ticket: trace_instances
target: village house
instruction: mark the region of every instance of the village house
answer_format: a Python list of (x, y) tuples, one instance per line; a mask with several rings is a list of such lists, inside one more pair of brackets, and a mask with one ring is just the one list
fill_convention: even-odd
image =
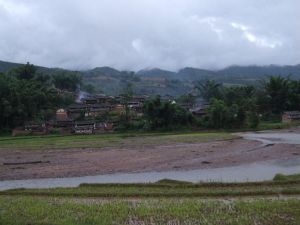
[(191, 107), (188, 111), (190, 111), (194, 116), (198, 117), (202, 117), (206, 115), (207, 115), (207, 110), (209, 106), (209, 103), (205, 101), (199, 101)]
[(68, 119), (68, 114), (66, 110), (64, 109), (58, 109), (56, 112), (56, 120), (59, 121), (63, 121)]
[[(121, 95), (117, 97), (101, 95), (97, 95), (79, 99), (81, 101), (70, 105), (65, 109), (61, 108), (56, 111), (55, 118), (53, 121), (48, 121), (48, 123), (35, 123), (33, 122), (27, 123), (22, 127), (14, 128), (12, 135), (42, 134), (46, 134), (50, 132), (59, 132), (62, 134), (69, 134), (73, 133), (78, 134), (91, 134), (105, 132), (112, 132), (118, 125), (120, 121), (120, 115), (125, 114), (125, 97)], [(148, 97), (149, 96), (132, 96), (127, 104), (134, 115), (131, 119), (136, 119), (143, 114), (143, 106)]]
[(189, 110), (193, 109), (193, 104), (191, 103), (179, 103), (178, 105), (182, 108), (186, 110), (186, 111), (190, 111)]
[(146, 95), (142, 96), (144, 95), (140, 96), (133, 96), (131, 99), (131, 101), (140, 103), (141, 104), (145, 103), (145, 101), (150, 97), (148, 96), (144, 96)]
[(170, 95), (163, 95), (165, 96), (161, 96), (160, 98), (162, 102), (171, 102), (175, 101), (175, 97), (174, 97)]
[(298, 111), (287, 111), (283, 113), (282, 118), (282, 122), (290, 123), (291, 122), (296, 121), (300, 121), (300, 112)]
[(31, 122), (27, 122), (26, 124), (25, 122), (24, 128), (26, 131), (37, 132), (45, 132), (46, 130), (46, 125), (45, 123)]
[(112, 107), (111, 105), (105, 105), (97, 104), (93, 104), (95, 105), (91, 105), (88, 109), (85, 114), (85, 117), (98, 117), (104, 115), (109, 112), (111, 111)]
[(143, 103), (139, 102), (135, 102), (131, 101), (132, 102), (128, 102), (128, 105), (130, 109), (138, 113), (142, 113), (143, 111)]
[(56, 128), (59, 128), (61, 134), (65, 134), (70, 133), (74, 126), (74, 120), (70, 118), (69, 119), (68, 112), (64, 109), (58, 109), (56, 112), (56, 120), (54, 124), (55, 129)]
[(140, 113), (144, 112), (143, 111), (143, 108), (144, 104), (148, 98), (148, 96), (133, 96), (128, 103), (129, 108), (135, 112)]
[(98, 102), (97, 103), (97, 98), (93, 97), (88, 97), (86, 98), (82, 98), (80, 101), (84, 104), (90, 105), (91, 104), (97, 104)]
[(99, 95), (95, 95), (93, 96), (81, 99), (81, 102), (88, 105), (99, 104), (104, 104), (108, 105), (116, 103), (115, 102), (115, 98), (112, 96)]
[(125, 106), (121, 104), (116, 104), (112, 106), (111, 111), (112, 112), (120, 114), (124, 112), (125, 110)]
[(111, 132), (113, 131), (113, 123), (109, 122), (99, 122), (101, 123), (96, 123), (95, 126), (95, 131), (96, 133)]
[(81, 117), (81, 116), (85, 116), (83, 115), (88, 111), (89, 107), (87, 104), (77, 103), (75, 104), (73, 104), (69, 106), (67, 110), (68, 114), (68, 117), (72, 119), (77, 119)]
[(96, 95), (97, 103), (102, 104), (110, 105), (116, 103), (115, 97), (111, 96)]
[(199, 107), (195, 107), (195, 108), (189, 110), (194, 116), (198, 117), (202, 117), (206, 115), (207, 115), (207, 109), (200, 106)]
[(46, 124), (43, 122), (27, 122), (24, 125), (24, 129), (23, 129), (25, 136), (26, 134), (37, 135), (43, 135), (48, 134), (48, 130)]
[(29, 135), (44, 135), (48, 134), (48, 130), (46, 124), (47, 123), (41, 122), (26, 122), (23, 127), (18, 127), (12, 130), (12, 136)]
[(96, 123), (93, 121), (77, 121), (79, 122), (75, 122), (74, 131), (75, 134), (94, 134), (96, 127)]

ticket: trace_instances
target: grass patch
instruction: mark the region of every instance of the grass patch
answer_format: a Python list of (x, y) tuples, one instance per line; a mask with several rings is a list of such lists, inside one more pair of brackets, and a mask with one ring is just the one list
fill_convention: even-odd
[(286, 175), (280, 174), (276, 174), (274, 178), (272, 179), (275, 181), (291, 181), (300, 180), (300, 174)]
[[(279, 200), (277, 195), (300, 195), (300, 181), (297, 177), (293, 176), (288, 180), (242, 183), (192, 183), (165, 179), (155, 183), (147, 184), (83, 184), (76, 188), (32, 189), (20, 189), (0, 192), (0, 225), (64, 225), (113, 224), (123, 225), (127, 224), (175, 224), (234, 224), (238, 225), (263, 224), (271, 225), (300, 224), (300, 199)], [(257, 199), (257, 195), (264, 196), (273, 196), (273, 199)], [(228, 198), (246, 196), (248, 200), (237, 198), (228, 201)], [(216, 197), (220, 200), (208, 200), (209, 197)]]
[(53, 136), (42, 136), (20, 137), (5, 137), (0, 138), (0, 149), (19, 149), (23, 150), (46, 149), (57, 149), (80, 148), (99, 148), (126, 145), (138, 145), (165, 144), (177, 142), (188, 143), (207, 142), (211, 141), (231, 139), (235, 137), (229, 133), (223, 132), (201, 132), (196, 133), (130, 133), (124, 134), (124, 133), (93, 135)]
[(82, 184), (78, 187), (74, 188), (63, 188), (41, 189), (19, 189), (4, 191), (0, 192), (0, 195), (17, 196), (31, 196), (66, 197), (91, 197), (120, 198), (127, 197), (150, 198), (154, 197), (177, 198), (209, 197), (228, 197), (251, 196), (266, 196), (289, 195), (300, 195), (300, 180), (291, 180), (277, 181), (234, 183), (201, 183), (197, 184), (171, 180), (162, 180), (156, 183), (144, 184), (143, 183), (137, 184)]
[(284, 225), (289, 224), (291, 225), (300, 223), (300, 200), (262, 200), (244, 201), (238, 200), (230, 202), (214, 201), (203, 201), (195, 199), (175, 200), (177, 199), (149, 199), (136, 202), (137, 201), (116, 200), (108, 202), (94, 201), (96, 202), (72, 199), (65, 200), (54, 198), (13, 197), (0, 197), (0, 224), (3, 225), (70, 225), (76, 225), (103, 224), (101, 225), (116, 224), (120, 225), (127, 224), (194, 224), (219, 224), (242, 225), (247, 224)]
[(285, 129), (293, 127), (298, 126), (300, 125), (300, 122), (284, 123), (286, 122), (261, 122), (257, 128), (257, 130), (266, 130), (281, 129)]

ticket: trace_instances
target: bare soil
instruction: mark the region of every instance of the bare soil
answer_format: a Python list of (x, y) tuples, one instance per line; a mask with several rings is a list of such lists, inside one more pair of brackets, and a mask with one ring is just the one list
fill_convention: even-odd
[[(94, 148), (89, 149), (37, 150), (21, 151), (23, 150), (4, 150), (0, 151), (0, 180), (68, 177), (106, 174), (117, 173), (181, 170), (200, 169), (225, 167), (270, 160), (285, 159), (290, 159), (300, 157), (300, 145), (278, 144), (263, 146), (261, 142), (241, 139), (234, 139), (225, 141), (216, 141), (205, 143), (178, 143), (139, 145), (131, 144), (118, 147)], [(25, 162), (41, 162), (33, 164)], [(9, 163), (17, 163), (17, 165), (9, 165)]]

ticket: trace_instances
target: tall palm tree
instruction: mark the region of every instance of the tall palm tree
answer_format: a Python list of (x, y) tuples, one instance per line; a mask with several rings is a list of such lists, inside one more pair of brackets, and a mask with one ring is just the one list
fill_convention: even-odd
[(202, 98), (208, 101), (212, 98), (216, 97), (220, 97), (221, 93), (221, 90), (222, 84), (217, 82), (214, 80), (208, 80), (204, 82), (199, 81), (195, 86), (195, 88), (199, 94)]
[(290, 80), (286, 78), (279, 76), (271, 76), (269, 80), (267, 81), (263, 81), (263, 86), (269, 99), (269, 103), (273, 113), (274, 113), (278, 114), (287, 109), (288, 104)]

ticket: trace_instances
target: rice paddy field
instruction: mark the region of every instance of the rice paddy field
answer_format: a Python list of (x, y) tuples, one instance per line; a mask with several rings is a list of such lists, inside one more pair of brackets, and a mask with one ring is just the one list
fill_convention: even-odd
[(268, 224), (273, 225), (280, 224), (284, 225), (289, 224), (299, 224), (300, 220), (300, 200), (251, 200), (205, 201), (197, 199), (147, 199), (131, 201), (127, 200), (100, 201), (96, 200), (46, 198), (19, 197), (14, 198), (4, 197), (0, 197), (0, 205), (5, 204), (5, 208), (1, 208), (1, 217), (0, 224), (7, 225), (51, 225), (57, 224), (72, 225), (103, 224), (190, 224), (234, 224), (238, 225), (245, 224)]
[(136, 145), (149, 145), (175, 143), (179, 142), (182, 143), (198, 143), (222, 140), (230, 140), (236, 137), (227, 132), (197, 132), (193, 133), (189, 132), (183, 133), (116, 133), (108, 134), (88, 135), (52, 136), (32, 136), (14, 137), (4, 136), (0, 137), (0, 150), (14, 149), (15, 150), (30, 150), (65, 149), (90, 148), (115, 147), (125, 145), (129, 145), (133, 143)]
[(83, 184), (76, 188), (34, 189), (19, 189), (0, 192), (0, 225), (66, 225), (111, 224), (188, 224), (268, 224), (273, 225), (300, 224), (300, 182), (299, 175), (288, 176), (277, 175), (273, 181), (245, 183), (200, 183), (196, 184), (169, 180), (162, 180), (156, 183), (148, 184)]
[[(74, 135), (64, 136), (58, 135), (36, 136), (25, 136), (13, 137), (0, 135), (0, 150), (3, 149), (33, 150), (35, 149), (39, 150), (56, 149), (92, 148), (113, 147), (127, 145), (131, 143), (135, 143), (135, 145), (158, 144), (181, 143), (196, 143), (209, 142), (223, 140), (229, 140), (238, 138), (229, 132), (234, 132), (249, 131), (249, 129), (237, 129), (239, 130), (223, 131), (196, 131), (166, 132), (137, 132), (115, 133), (109, 133), (94, 135)], [(281, 129), (299, 126), (300, 122), (288, 123), (261, 122), (259, 126), (255, 130), (262, 130)]]

